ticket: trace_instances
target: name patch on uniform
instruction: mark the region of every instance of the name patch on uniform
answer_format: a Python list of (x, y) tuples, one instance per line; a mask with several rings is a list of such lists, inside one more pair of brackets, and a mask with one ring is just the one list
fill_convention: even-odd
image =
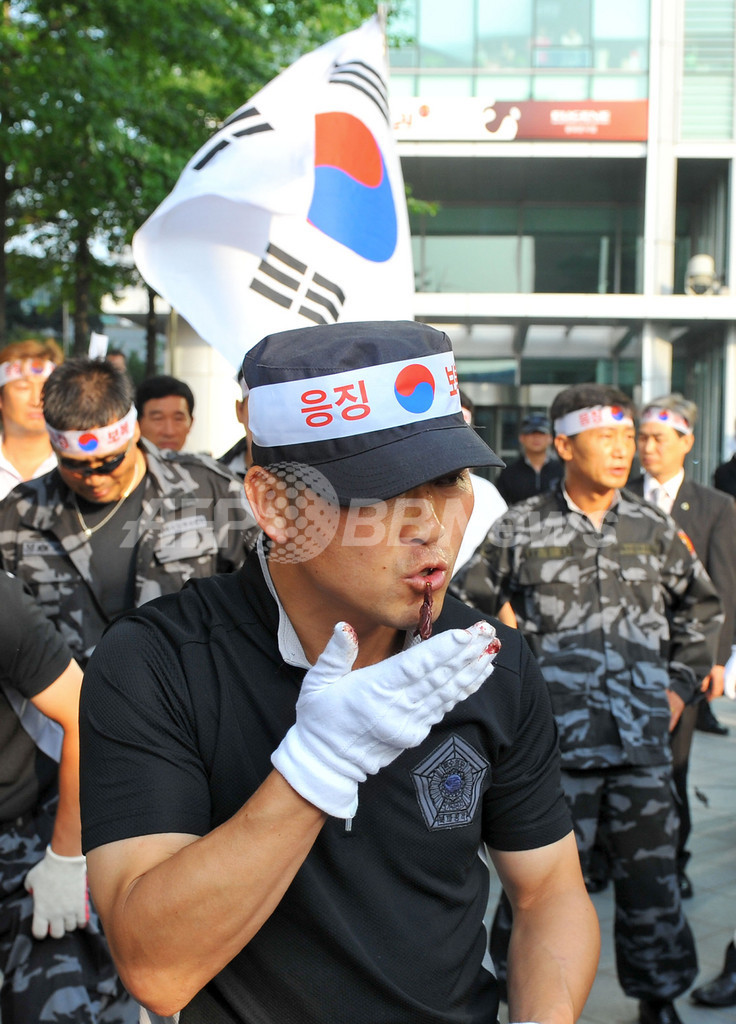
[(646, 543), (626, 542), (620, 545), (619, 552), (621, 556), (645, 556), (656, 555), (658, 551), (657, 547), (651, 544)]
[(180, 533), (207, 529), (208, 521), (204, 515), (200, 514), (179, 519), (165, 523), (160, 530), (163, 537), (172, 536)]
[(526, 549), (525, 554), (527, 558), (544, 560), (555, 559), (570, 557), (574, 554), (572, 546), (547, 546), (545, 547), (535, 547)]
[(437, 830), (467, 825), (472, 821), (480, 801), (482, 784), (490, 765), (473, 747), (456, 734), (446, 740), (418, 765), (411, 772), (423, 817), (429, 830)]
[(39, 540), (25, 541), (22, 544), (22, 555), (24, 558), (29, 557), (43, 557), (51, 555), (57, 556), (66, 554), (65, 550), (59, 541)]

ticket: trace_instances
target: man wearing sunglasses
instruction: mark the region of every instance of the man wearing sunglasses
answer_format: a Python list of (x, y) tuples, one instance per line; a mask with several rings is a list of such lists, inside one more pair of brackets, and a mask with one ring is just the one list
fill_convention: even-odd
[(43, 413), (58, 466), (48, 474), (20, 486), (0, 504), (0, 559), (4, 568), (25, 579), (48, 618), (59, 628), (78, 662), (84, 666), (107, 624), (121, 613), (160, 595), (177, 592), (187, 580), (238, 568), (245, 556), (244, 535), (253, 524), (244, 503), (241, 483), (212, 459), (178, 452), (163, 453), (139, 446), (140, 434), (130, 379), (108, 362), (73, 358), (53, 372), (43, 390)]

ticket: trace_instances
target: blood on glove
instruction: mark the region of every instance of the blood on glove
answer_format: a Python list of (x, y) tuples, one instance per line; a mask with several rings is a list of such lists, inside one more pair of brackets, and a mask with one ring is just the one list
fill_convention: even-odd
[(405, 750), (419, 745), (431, 730), (455, 705), (474, 693), (493, 672), (492, 662), (501, 646), (490, 623), (481, 621), (466, 629), (448, 630), (381, 662), (353, 670), (358, 654), (358, 638), (349, 623), (338, 623), (327, 646), (311, 669), (305, 675), (296, 708), (296, 721), (272, 756), (272, 763), (296, 791), (328, 814), (345, 818), (354, 816), (358, 803), (358, 784), (390, 763)]

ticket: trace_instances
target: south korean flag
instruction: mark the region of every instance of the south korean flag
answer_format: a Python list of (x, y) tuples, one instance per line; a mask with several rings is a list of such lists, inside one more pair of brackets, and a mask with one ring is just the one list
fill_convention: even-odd
[(300, 58), (233, 114), (188, 163), (174, 189), (136, 234), (132, 243), (136, 264), (147, 283), (189, 321), (196, 331), (236, 366), (251, 346), (268, 333), (337, 321), (412, 319), (414, 287), (410, 240), (403, 182), (389, 119), (384, 34), (376, 16), (359, 28)]

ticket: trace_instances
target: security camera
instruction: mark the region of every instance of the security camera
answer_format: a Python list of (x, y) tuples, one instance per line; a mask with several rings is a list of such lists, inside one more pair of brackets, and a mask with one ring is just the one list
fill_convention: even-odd
[(718, 294), (721, 290), (721, 284), (715, 271), (715, 262), (712, 256), (705, 254), (696, 254), (689, 259), (685, 277), (685, 292), (689, 295), (711, 295)]

